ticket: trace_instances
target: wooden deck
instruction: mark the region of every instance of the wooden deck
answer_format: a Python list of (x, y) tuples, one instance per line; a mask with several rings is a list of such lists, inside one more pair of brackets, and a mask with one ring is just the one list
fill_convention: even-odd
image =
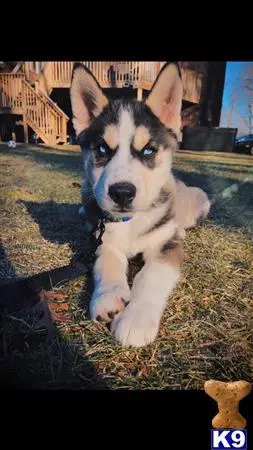
[[(156, 78), (164, 63), (165, 62), (129, 62), (111, 61), (95, 62), (83, 61), (83, 64), (89, 68), (103, 88), (114, 88), (131, 87), (137, 89), (145, 89), (150, 90)], [(41, 90), (49, 95), (54, 88), (70, 88), (71, 76), (74, 62), (68, 61), (53, 61), (51, 62), (29, 62), (25, 63), (25, 72), (28, 78), (33, 80), (37, 79)], [(184, 90), (184, 100), (197, 104), (199, 103), (201, 94), (202, 76), (193, 70), (188, 69), (181, 67)]]

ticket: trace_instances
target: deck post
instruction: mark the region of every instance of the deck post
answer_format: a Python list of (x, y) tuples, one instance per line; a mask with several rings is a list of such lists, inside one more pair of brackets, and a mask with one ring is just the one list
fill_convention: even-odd
[(15, 124), (14, 116), (12, 115), (10, 119), (11, 127), (11, 140), (15, 142), (16, 142)]
[(23, 121), (24, 137), (24, 141), (25, 143), (29, 143), (28, 136), (28, 127), (25, 114), (23, 114)]
[(138, 101), (142, 101), (143, 93), (143, 89), (142, 88), (138, 88), (137, 91), (137, 99)]
[(35, 70), (36, 74), (39, 74), (40, 72), (40, 63), (41, 62), (37, 61), (35, 63)]
[(158, 75), (161, 69), (161, 63), (160, 62), (156, 62), (156, 77)]
[(25, 75), (26, 79), (29, 79), (29, 63), (27, 62), (26, 61), (24, 67)]

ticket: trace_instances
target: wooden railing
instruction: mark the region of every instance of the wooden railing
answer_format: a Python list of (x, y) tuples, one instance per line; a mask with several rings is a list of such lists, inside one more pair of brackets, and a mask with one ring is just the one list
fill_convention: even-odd
[[(83, 61), (83, 64), (88, 67), (99, 82), (102, 87), (109, 87), (113, 86), (118, 87), (122, 87), (129, 82), (135, 87), (139, 87), (145, 71), (145, 63), (141, 62), (95, 62)], [(48, 71), (48, 78), (52, 87), (70, 87), (71, 78), (74, 62), (68, 61), (56, 61), (54, 62), (50, 62), (44, 66), (44, 72), (47, 66), (50, 66), (50, 74)], [(113, 66), (113, 71), (109, 69)], [(147, 76), (148, 72), (146, 68)]]
[(23, 83), (24, 109), (26, 115), (26, 119), (28, 123), (45, 143), (52, 145), (60, 141), (66, 141), (67, 127), (67, 117), (52, 101), (45, 97), (45, 95), (39, 91), (37, 92), (32, 88), (28, 82), (24, 80)]
[(24, 116), (24, 120), (38, 135), (46, 144), (53, 145), (59, 142), (67, 142), (67, 125), (68, 117), (53, 101), (39, 90), (36, 91), (25, 79), (25, 74), (0, 74), (0, 108), (6, 108), (7, 112), (10, 112), (14, 114), (21, 114)]
[(118, 61), (114, 62), (91, 62), (83, 61), (83, 64), (88, 67), (103, 87), (108, 87), (113, 86), (113, 82), (117, 85), (122, 85), (130, 83), (136, 88), (141, 87), (143, 81), (153, 83), (159, 71), (157, 68), (157, 63), (151, 62), (145, 62), (139, 61), (135, 62), (131, 61), (127, 62), (122, 62)]
[(19, 114), (17, 113), (22, 113), (23, 108), (22, 99), (22, 83), (25, 79), (24, 74), (0, 74), (0, 108), (6, 108), (6, 110), (10, 109), (14, 113)]
[[(151, 88), (161, 68), (165, 62), (125, 61), (105, 61), (101, 62), (83, 61), (82, 63), (89, 68), (103, 88), (116, 87), (118, 88), (130, 85), (134, 88), (152, 89)], [(74, 61), (53, 61), (51, 62), (38, 62), (36, 71), (40, 70), (39, 83), (40, 89), (48, 95), (53, 88), (69, 88), (70, 86)], [(197, 73), (189, 69), (182, 68), (182, 77), (184, 88), (184, 99), (194, 103), (199, 103), (201, 91), (202, 77)], [(32, 67), (27, 62), (27, 70)], [(32, 63), (34, 68), (35, 71), (35, 63)]]

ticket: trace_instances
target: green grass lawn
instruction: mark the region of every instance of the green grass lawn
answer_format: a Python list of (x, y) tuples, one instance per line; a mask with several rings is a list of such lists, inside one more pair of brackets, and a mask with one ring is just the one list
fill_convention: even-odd
[[(51, 314), (45, 319), (45, 309), (39, 307), (13, 315), (4, 315), (1, 322), (1, 337), (0, 361), (2, 378), (13, 384), (32, 388), (177, 389), (202, 389), (204, 381), (213, 378), (229, 381), (241, 379), (252, 381), (253, 357), (253, 158), (245, 156), (205, 152), (180, 152), (175, 155), (174, 164), (175, 174), (188, 184), (199, 186), (206, 190), (214, 203), (208, 221), (187, 233), (185, 244), (185, 259), (181, 281), (169, 299), (157, 339), (152, 345), (137, 350), (121, 348), (114, 340), (105, 326), (90, 321), (87, 315), (87, 280), (82, 277), (55, 289), (56, 297), (46, 300)], [(79, 189), (75, 184), (81, 182), (81, 157), (77, 148), (73, 147), (49, 149), (43, 146), (37, 147), (20, 145), (14, 150), (0, 143), (0, 280), (30, 275), (66, 264), (81, 247), (84, 235), (78, 212), (80, 198)], [(48, 335), (47, 327), (53, 324)]]

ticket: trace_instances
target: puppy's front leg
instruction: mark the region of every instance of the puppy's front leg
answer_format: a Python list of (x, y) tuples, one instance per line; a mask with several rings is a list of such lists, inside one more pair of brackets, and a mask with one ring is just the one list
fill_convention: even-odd
[(103, 244), (100, 249), (98, 257), (94, 267), (94, 275), (95, 289), (93, 293), (89, 308), (91, 317), (94, 320), (109, 322), (113, 319), (115, 315), (124, 309), (130, 297), (130, 289), (127, 280), (127, 272), (128, 262), (126, 257), (123, 252), (120, 251), (112, 245)]
[(112, 331), (118, 341), (124, 346), (141, 347), (153, 342), (158, 332), (160, 321), (168, 296), (176, 285), (180, 276), (180, 267), (182, 263), (182, 244), (178, 243), (175, 247), (167, 250), (162, 253), (154, 260), (148, 261), (136, 277), (132, 288), (130, 302), (126, 309), (115, 318), (112, 323)]

